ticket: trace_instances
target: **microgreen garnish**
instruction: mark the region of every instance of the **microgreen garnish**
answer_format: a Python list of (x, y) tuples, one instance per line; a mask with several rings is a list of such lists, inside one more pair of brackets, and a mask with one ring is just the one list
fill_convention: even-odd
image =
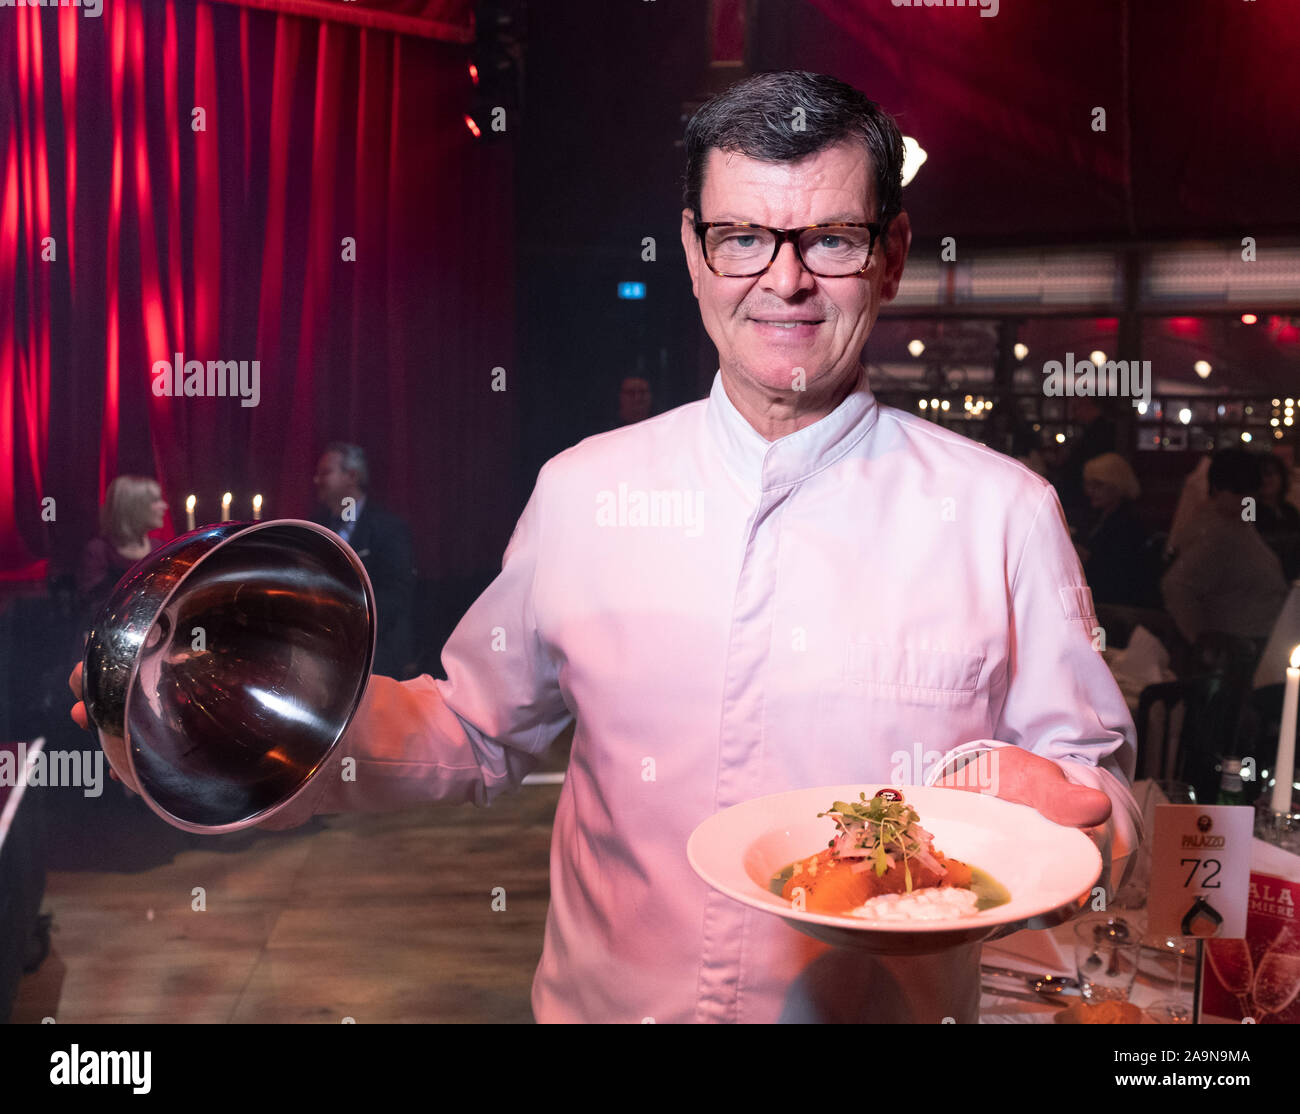
[(926, 847), (922, 840), (910, 830), (919, 822), (919, 815), (906, 802), (879, 797), (868, 798), (862, 792), (861, 803), (835, 801), (831, 809), (818, 815), (832, 817), (841, 831), (851, 839), (851, 846), (869, 851), (874, 870), (879, 877), (889, 869), (888, 855), (892, 852), (902, 855), (906, 889), (911, 893), (912, 881), (908, 860)]

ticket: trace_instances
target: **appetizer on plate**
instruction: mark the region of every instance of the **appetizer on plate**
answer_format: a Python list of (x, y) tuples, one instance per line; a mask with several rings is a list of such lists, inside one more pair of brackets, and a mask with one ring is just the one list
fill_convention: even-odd
[(967, 916), (1009, 900), (1009, 894), (989, 877), (966, 863), (948, 857), (934, 847), (934, 837), (921, 826), (918, 814), (897, 792), (885, 791), (871, 799), (860, 793), (860, 803), (836, 802), (818, 817), (831, 816), (840, 831), (825, 850), (789, 865), (773, 877), (772, 888), (799, 910), (834, 915), (847, 915), (873, 920), (928, 920)]

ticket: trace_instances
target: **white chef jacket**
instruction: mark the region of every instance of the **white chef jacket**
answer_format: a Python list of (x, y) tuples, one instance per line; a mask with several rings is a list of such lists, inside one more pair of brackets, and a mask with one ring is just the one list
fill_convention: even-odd
[[(531, 1001), (538, 1021), (976, 1021), (979, 1006), (978, 945), (919, 959), (876, 959), (816, 942), (774, 916), (745, 907), (708, 888), (688, 866), (685, 849), (691, 831), (714, 812), (759, 796), (818, 785), (899, 781), (899, 754), (1016, 745), (1058, 762), (1070, 780), (1106, 791), (1113, 818), (1091, 834), (1117, 868), (1141, 839), (1141, 816), (1127, 787), (1135, 762), (1134, 729), (1127, 707), (1093, 641), (1097, 620), (1053, 487), (1018, 462), (873, 398), (864, 370), (854, 390), (831, 414), (797, 432), (768, 443), (733, 406), (717, 374), (709, 398), (586, 440), (546, 462), (506, 550), (501, 573), (466, 614), (443, 649), (446, 680), (373, 677), (359, 713), (329, 765), (357, 758), (355, 782), (327, 769), (271, 828), (298, 823), (312, 812), (392, 808), (435, 800), (484, 804), (521, 781), (572, 717), (577, 724), (551, 842), (551, 904)], [(940, 768), (914, 772), (933, 782)]]

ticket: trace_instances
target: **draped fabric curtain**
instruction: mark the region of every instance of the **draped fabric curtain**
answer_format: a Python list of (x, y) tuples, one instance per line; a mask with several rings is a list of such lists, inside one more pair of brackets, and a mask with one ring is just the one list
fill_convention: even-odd
[(363, 26), (463, 43), (473, 42), (475, 32), (473, 11), (468, 0), (223, 0), (223, 2), (320, 19), (347, 22)]
[[(497, 563), (517, 511), (514, 394), (493, 388), (494, 367), (513, 374), (513, 192), (509, 142), (474, 139), (463, 121), (472, 99), (466, 44), (239, 6), (183, 0), (105, 0), (100, 19), (73, 8), (12, 8), (0, 23), (0, 178), (0, 577), (15, 579), (70, 568), (95, 527), (98, 505), (110, 480), (123, 471), (156, 476), (172, 509), (164, 537), (185, 529), (185, 497), (196, 494), (198, 524), (219, 519), (221, 492), (233, 492), (232, 518), (250, 518), (252, 494), (264, 496), (263, 517), (305, 517), (312, 511), (314, 463), (328, 440), (357, 441), (370, 456), (373, 497), (408, 518), (424, 575), (461, 575)], [(160, 363), (220, 370), (243, 361), (242, 398), (167, 394)], [(472, 22), (467, 0), (426, 0), (460, 39)], [(204, 390), (220, 386), (205, 369)]]

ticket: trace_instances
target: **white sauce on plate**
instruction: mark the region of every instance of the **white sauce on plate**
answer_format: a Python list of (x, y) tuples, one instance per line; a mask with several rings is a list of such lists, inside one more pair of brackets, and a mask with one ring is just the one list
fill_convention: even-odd
[(881, 895), (852, 910), (850, 915), (863, 919), (880, 921), (937, 920), (974, 915), (979, 897), (973, 890), (947, 886), (926, 888), (907, 893), (896, 893)]

